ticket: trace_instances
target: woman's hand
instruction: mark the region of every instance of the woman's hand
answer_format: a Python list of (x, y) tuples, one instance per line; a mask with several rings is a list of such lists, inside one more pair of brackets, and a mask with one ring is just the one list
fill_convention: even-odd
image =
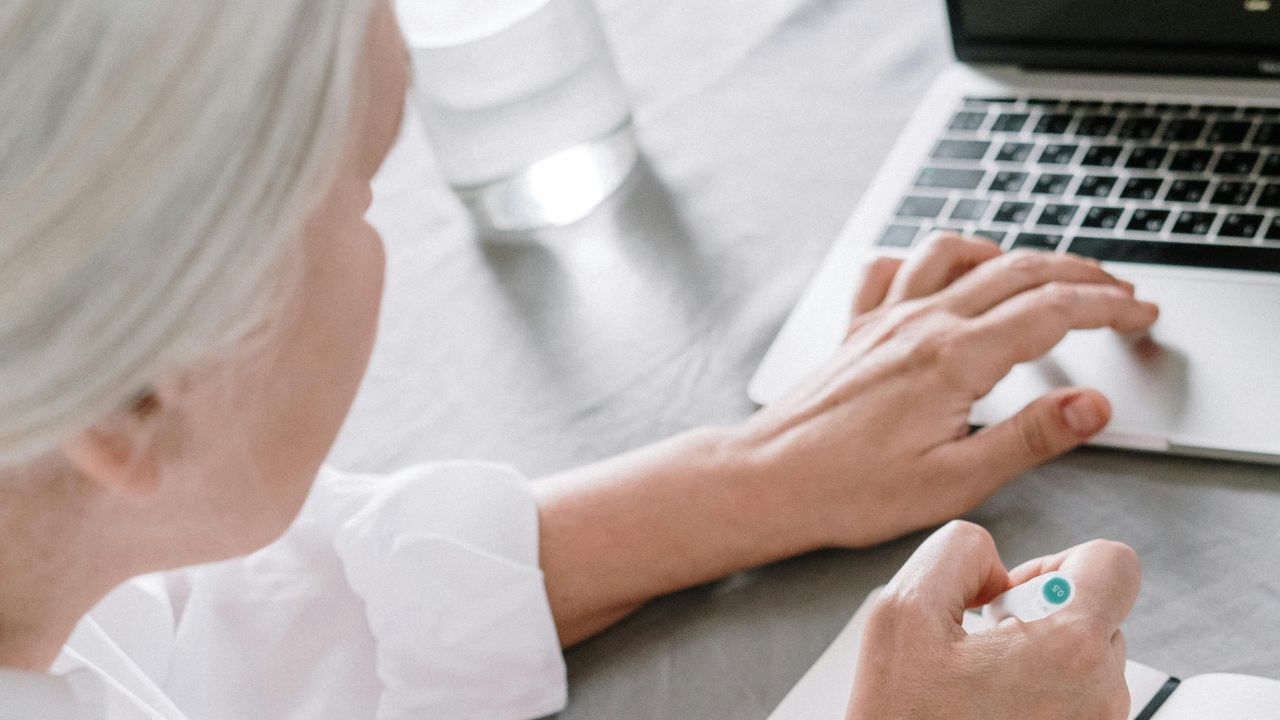
[[(891, 718), (945, 718), (955, 720), (1120, 720), (1127, 717), (1130, 699), (1125, 681), (1125, 642), (1119, 628), (1137, 597), (1141, 575), (1136, 555), (1125, 545), (1097, 540), (1006, 572), (989, 533), (974, 524), (953, 521), (926, 541), (877, 599), (865, 629), (848, 717), (852, 720)], [(968, 635), (961, 626), (964, 609), (983, 605), (1006, 589), (1056, 569), (1071, 577), (1077, 592), (1074, 602), (1048, 618), (1028, 624), (1012, 618), (987, 631)]]
[(1004, 255), (990, 242), (943, 236), (902, 265), (890, 260), (875, 264), (859, 292), (848, 337), (838, 354), (801, 388), (735, 427), (696, 429), (638, 450), (539, 481), (540, 558), (562, 643), (572, 645), (627, 615), (652, 597), (820, 547), (870, 545), (962, 515), (1022, 471), (1082, 443), (1102, 429), (1109, 419), (1109, 405), (1097, 392), (1070, 388), (1049, 394), (1011, 420), (970, 435), (968, 421), (973, 402), (988, 392), (1014, 365), (1046, 354), (1072, 328), (1112, 327), (1121, 332), (1141, 331), (1156, 321), (1156, 307), (1134, 299), (1132, 286), (1107, 274), (1096, 263), (1076, 257), (1016, 252)]
[(1014, 418), (971, 435), (968, 420), (972, 406), (1016, 365), (1045, 355), (1072, 329), (1111, 327), (1122, 334), (1146, 330), (1157, 320), (1157, 307), (1135, 299), (1133, 286), (1106, 273), (1096, 262), (1073, 256), (1020, 251), (1004, 254), (991, 242), (944, 234), (904, 263), (885, 259), (873, 264), (857, 296), (848, 335), (839, 353), (799, 389), (760, 412), (734, 432), (736, 452), (753, 459), (776, 512), (789, 512), (813, 546), (867, 546), (953, 518), (977, 506), (1009, 479), (1088, 440), (1105, 427), (1111, 414), (1107, 400), (1095, 391), (1074, 388), (1057, 390), (1035, 401)]

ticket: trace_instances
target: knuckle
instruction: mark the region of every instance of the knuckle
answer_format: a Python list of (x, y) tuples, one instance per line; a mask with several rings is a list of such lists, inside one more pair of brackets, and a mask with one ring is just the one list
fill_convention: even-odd
[(949, 231), (940, 231), (932, 236), (929, 242), (929, 249), (936, 251), (952, 251), (957, 249), (964, 245), (965, 241), (964, 237), (957, 233)]
[(1025, 276), (1030, 279), (1043, 277), (1047, 274), (1050, 263), (1050, 256), (1042, 252), (1023, 249), (1012, 250), (1004, 256), (1006, 270)]
[(942, 346), (945, 340), (941, 333), (935, 331), (930, 327), (921, 326), (916, 328), (910, 340), (909, 359), (913, 365), (931, 365), (937, 362), (942, 351)]
[(1078, 304), (1080, 297), (1078, 289), (1070, 284), (1061, 282), (1050, 282), (1041, 287), (1039, 291), (1038, 303), (1043, 307), (1056, 314), (1063, 315), (1071, 315)]
[(884, 633), (893, 633), (896, 629), (912, 625), (923, 614), (921, 597), (907, 588), (889, 586), (879, 593), (872, 605), (868, 625)]
[(1055, 454), (1057, 450), (1057, 442), (1046, 424), (1029, 417), (1020, 423), (1018, 435), (1028, 456), (1038, 458), (1045, 457)]
[(957, 326), (940, 333), (937, 342), (937, 359), (943, 366), (953, 366), (964, 357), (970, 346), (969, 338)]
[(1089, 552), (1104, 558), (1119, 571), (1128, 574), (1140, 574), (1140, 559), (1136, 551), (1131, 547), (1121, 542), (1104, 539), (1096, 539), (1084, 544)]
[(984, 527), (968, 521), (956, 519), (947, 523), (940, 532), (945, 533), (949, 538), (974, 543), (992, 542), (991, 534)]
[(942, 544), (952, 552), (967, 556), (981, 556), (995, 553), (995, 542), (989, 531), (979, 525), (964, 520), (953, 520), (943, 527), (939, 532), (941, 536)]
[(867, 269), (867, 274), (872, 275), (877, 275), (884, 274), (897, 267), (900, 261), (887, 256), (877, 256), (870, 264)]

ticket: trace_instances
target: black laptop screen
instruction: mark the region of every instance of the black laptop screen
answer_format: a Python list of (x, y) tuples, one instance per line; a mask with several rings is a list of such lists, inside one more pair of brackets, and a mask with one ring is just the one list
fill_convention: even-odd
[(1166, 71), (1244, 74), (1280, 74), (1280, 0), (949, 0), (957, 53), (963, 60), (1017, 63), (1032, 66), (1059, 66), (1064, 68)]

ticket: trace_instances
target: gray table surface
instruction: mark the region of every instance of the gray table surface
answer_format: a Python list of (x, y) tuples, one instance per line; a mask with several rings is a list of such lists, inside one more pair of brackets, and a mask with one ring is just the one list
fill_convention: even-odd
[[(331, 459), (350, 469), (384, 471), (418, 461), (463, 457), (509, 462), (533, 477), (616, 453), (700, 424), (733, 422), (753, 412), (744, 390), (749, 376), (915, 104), (951, 57), (941, 1), (825, 0), (600, 0), (601, 9), (635, 113), (646, 160), (622, 190), (590, 219), (507, 246), (479, 241), (464, 212), (445, 188), (413, 115), (377, 183), (372, 219), (387, 239), (389, 272), (385, 310), (372, 368)], [(970, 516), (992, 530), (1010, 563), (1103, 535), (1136, 547), (1145, 564), (1145, 589), (1126, 628), (1131, 657), (1181, 675), (1224, 670), (1280, 677), (1280, 474), (1273, 468), (1100, 451), (1082, 451), (1025, 475)], [(832, 638), (871, 588), (886, 581), (921, 540), (919, 534), (869, 551), (823, 551), (655, 601), (632, 618), (567, 654), (572, 702), (561, 718), (764, 718)]]

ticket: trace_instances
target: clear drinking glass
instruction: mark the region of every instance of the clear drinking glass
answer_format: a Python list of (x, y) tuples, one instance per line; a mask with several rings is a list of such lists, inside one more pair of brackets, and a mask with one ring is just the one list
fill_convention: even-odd
[(482, 226), (500, 230), (523, 230), (571, 223), (587, 215), (622, 184), (638, 156), (628, 104), (591, 0), (398, 0), (397, 8), (414, 64), (413, 96), (446, 178)]

